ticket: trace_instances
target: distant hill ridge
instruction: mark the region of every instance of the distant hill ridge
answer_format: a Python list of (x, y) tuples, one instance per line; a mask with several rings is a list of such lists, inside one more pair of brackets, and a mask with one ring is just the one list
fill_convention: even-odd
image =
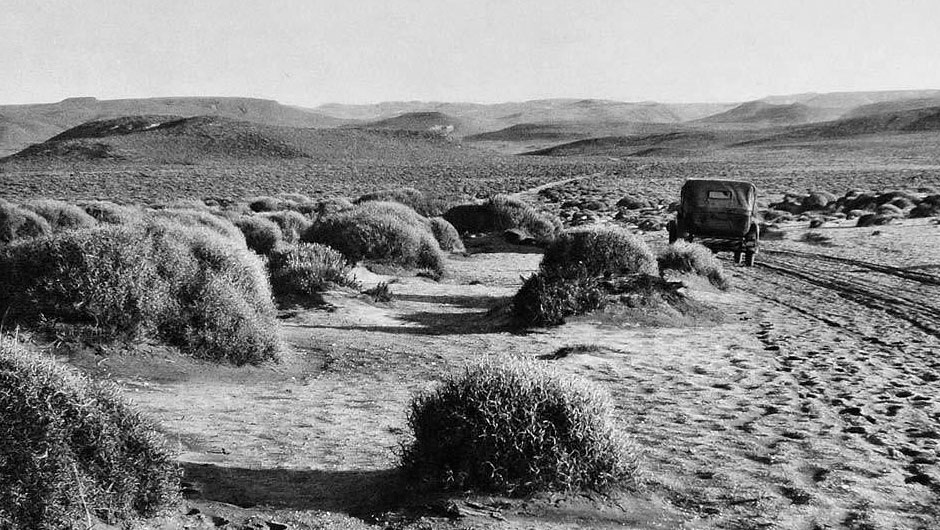
[(298, 128), (266, 125), (216, 116), (181, 117), (151, 116), (126, 117), (92, 121), (63, 132), (45, 142), (33, 145), (1, 161), (19, 164), (53, 164), (79, 162), (108, 162), (113, 161), (161, 164), (193, 164), (257, 159), (278, 160), (304, 158), (320, 162), (339, 162), (349, 160), (368, 160), (391, 161), (462, 157), (464, 151), (459, 146), (433, 135), (404, 131)]
[(334, 127), (348, 122), (309, 110), (287, 106), (272, 100), (230, 97), (182, 97), (106, 100), (84, 97), (66, 99), (58, 103), (0, 106), (0, 156), (13, 153), (31, 144), (44, 141), (72, 127), (94, 120), (132, 116), (156, 115), (186, 117), (205, 115), (225, 117), (268, 125), (298, 127)]

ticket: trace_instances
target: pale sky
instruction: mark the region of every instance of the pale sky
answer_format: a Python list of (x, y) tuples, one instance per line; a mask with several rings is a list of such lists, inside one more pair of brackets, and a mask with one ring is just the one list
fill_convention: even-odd
[(584, 0), (487, 0), (483, 1), (423, 0), (0, 0), (0, 104), (51, 102), (74, 96), (92, 96), (102, 99), (167, 96), (251, 96), (309, 107), (328, 102), (364, 103), (394, 100), (497, 102), (559, 97), (672, 102), (743, 101), (770, 95), (806, 92), (940, 88), (940, 0)]

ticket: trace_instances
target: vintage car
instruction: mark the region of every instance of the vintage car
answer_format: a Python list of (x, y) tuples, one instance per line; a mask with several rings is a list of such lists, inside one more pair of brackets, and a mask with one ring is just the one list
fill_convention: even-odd
[(681, 190), (681, 196), (675, 219), (667, 224), (670, 244), (682, 238), (690, 242), (694, 240), (714, 251), (733, 251), (734, 263), (740, 263), (743, 255), (746, 266), (752, 266), (759, 247), (759, 229), (756, 209), (757, 189), (752, 183), (743, 181), (703, 179), (690, 179), (685, 182)]

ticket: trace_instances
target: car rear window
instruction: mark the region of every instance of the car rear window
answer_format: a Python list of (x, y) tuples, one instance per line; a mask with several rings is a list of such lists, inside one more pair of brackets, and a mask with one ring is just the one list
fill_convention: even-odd
[(720, 199), (727, 200), (731, 199), (732, 195), (730, 191), (722, 190), (710, 190), (708, 193), (708, 199)]

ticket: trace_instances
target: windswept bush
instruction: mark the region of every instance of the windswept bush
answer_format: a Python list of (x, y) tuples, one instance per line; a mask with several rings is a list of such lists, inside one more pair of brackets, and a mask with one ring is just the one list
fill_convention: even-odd
[(89, 228), (97, 225), (97, 221), (91, 216), (78, 206), (62, 201), (47, 199), (41, 199), (39, 200), (34, 200), (21, 204), (23, 208), (33, 211), (45, 219), (54, 231), (64, 230)]
[(393, 202), (402, 204), (416, 211), (421, 215), (426, 217), (439, 216), (443, 213), (445, 209), (443, 201), (428, 198), (424, 193), (419, 190), (412, 188), (399, 188), (401, 189), (382, 190), (362, 195), (354, 203), (361, 204), (374, 201), (383, 202)]
[(280, 210), (284, 208), (284, 201), (275, 197), (265, 196), (261, 196), (253, 199), (249, 201), (248, 206), (253, 212), (271, 212)]
[(6, 243), (25, 238), (33, 238), (52, 233), (52, 228), (46, 220), (35, 212), (19, 207), (11, 203), (3, 202), (0, 206), (0, 244)]
[(235, 364), (258, 363), (275, 357), (279, 349), (276, 316), (266, 274), (260, 259), (244, 247), (207, 228), (181, 225), (167, 220), (156, 220), (147, 225), (113, 226), (66, 232), (49, 237), (15, 243), (0, 249), (0, 311), (28, 325), (40, 315), (64, 323), (85, 326), (106, 340), (152, 335), (196, 357), (231, 362)]
[(589, 275), (582, 271), (564, 276), (554, 273), (547, 273), (539, 271), (524, 281), (522, 286), (513, 299), (513, 311), (519, 323), (524, 327), (539, 326), (551, 326), (563, 324), (567, 317), (583, 314), (599, 309), (604, 305), (607, 293), (602, 289), (601, 281), (598, 277)]
[(322, 218), (328, 217), (347, 210), (353, 209), (355, 206), (349, 199), (342, 197), (331, 197), (317, 203), (315, 212), (317, 217)]
[(183, 226), (207, 228), (223, 236), (240, 245), (245, 245), (245, 239), (241, 231), (230, 221), (223, 217), (215, 215), (207, 211), (187, 209), (165, 209), (163, 210), (156, 210), (151, 212), (154, 217), (158, 219), (165, 219), (179, 224)]
[(143, 212), (138, 208), (130, 206), (119, 205), (109, 201), (89, 201), (80, 203), (77, 205), (100, 223), (105, 224), (112, 224), (125, 225), (140, 222), (143, 218)]
[[(656, 258), (644, 242), (621, 228), (594, 228), (575, 228), (564, 232), (547, 248), (538, 272), (524, 281), (523, 285), (513, 299), (513, 311), (518, 322), (525, 326), (560, 325), (569, 317), (604, 308), (609, 302), (639, 304), (644, 299), (652, 299), (648, 294), (666, 286), (659, 277)], [(635, 291), (641, 295), (636, 298), (630, 294)]]
[(291, 210), (284, 210), (276, 212), (267, 212), (258, 215), (273, 222), (279, 227), (285, 241), (289, 243), (294, 243), (298, 241), (303, 233), (309, 228), (312, 223), (309, 219), (299, 212)]
[(707, 278), (710, 283), (720, 289), (725, 290), (730, 287), (730, 282), (721, 264), (712, 252), (707, 248), (699, 244), (682, 241), (677, 241), (669, 246), (660, 253), (657, 259), (661, 274), (671, 270), (683, 274), (691, 273)]
[(498, 195), (480, 204), (468, 204), (456, 206), (447, 210), (443, 217), (455, 227), (459, 233), (487, 233), (516, 228), (521, 228), (538, 241), (545, 242), (551, 241), (562, 229), (561, 221), (556, 217), (542, 213), (519, 200), (505, 195)]
[(0, 483), (4, 486), (0, 499), (0, 528), (51, 529), (84, 527), (90, 514), (111, 525), (127, 519), (152, 516), (175, 503), (179, 491), (179, 469), (154, 426), (131, 409), (112, 385), (96, 383), (52, 360), (0, 340)]
[(406, 206), (396, 203), (368, 202), (354, 208), (330, 216), (311, 226), (301, 239), (306, 242), (325, 244), (338, 250), (352, 263), (363, 260), (410, 268), (428, 269), (437, 274), (443, 273), (445, 260), (444, 255), (430, 228), (430, 222)]
[(268, 255), (283, 239), (282, 231), (278, 225), (272, 221), (263, 217), (255, 215), (241, 217), (235, 220), (234, 224), (242, 233), (245, 239), (248, 248), (261, 255)]
[(639, 468), (635, 450), (614, 422), (613, 409), (608, 398), (589, 383), (529, 362), (482, 362), (446, 378), (435, 388), (414, 396), (408, 415), (408, 424), (414, 435), (414, 442), (405, 448), (402, 455), (402, 466), (406, 472), (431, 484), (451, 489), (484, 491), (523, 495), (540, 491), (604, 490), (636, 478)]
[(441, 217), (433, 217), (429, 220), (432, 233), (439, 244), (442, 250), (452, 252), (461, 253), (466, 251), (464, 244), (457, 230), (445, 219)]
[(584, 270), (586, 274), (596, 276), (617, 276), (631, 274), (657, 275), (657, 262), (655, 256), (645, 243), (625, 229), (617, 227), (591, 227), (567, 230), (559, 235), (552, 244), (547, 247), (540, 268), (546, 272), (557, 272), (564, 276), (566, 271), (575, 268)]
[(338, 251), (321, 244), (299, 243), (295, 245), (281, 245), (270, 254), (268, 264), (270, 272), (271, 284), (275, 294), (279, 296), (289, 296), (293, 295), (308, 296), (328, 289), (334, 286), (346, 286), (358, 288), (358, 283), (352, 273), (352, 267)]

